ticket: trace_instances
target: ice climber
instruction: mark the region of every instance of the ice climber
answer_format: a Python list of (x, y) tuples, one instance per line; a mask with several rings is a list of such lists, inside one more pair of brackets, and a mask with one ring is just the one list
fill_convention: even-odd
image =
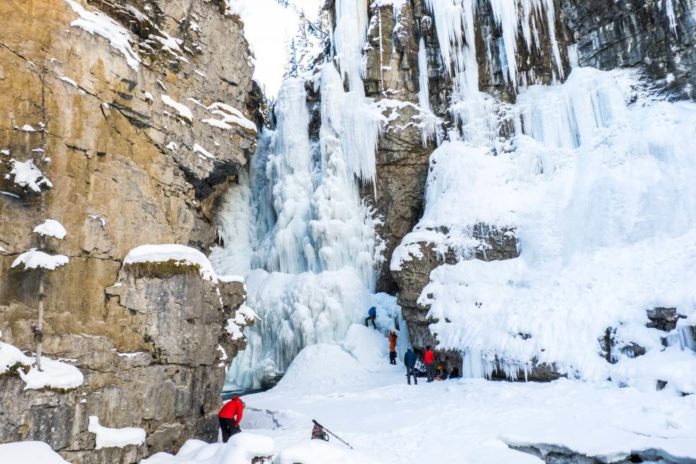
[(407, 382), (410, 386), (411, 382), (410, 377), (413, 376), (414, 384), (417, 385), (417, 379), (415, 371), (415, 366), (417, 358), (415, 354), (410, 347), (406, 353), (404, 357), (404, 362), (406, 369)]
[(243, 415), (245, 404), (239, 397), (234, 397), (222, 407), (218, 415), (222, 436), (223, 442), (227, 443), (230, 437), (235, 434), (241, 432), (240, 425)]
[(394, 365), (398, 364), (396, 362), (397, 355), (396, 350), (396, 345), (398, 336), (394, 330), (390, 330), (389, 337), (389, 352), (390, 364)]
[(427, 345), (423, 360), (426, 368), (427, 378), (427, 382), (432, 382), (434, 379), (434, 367), (435, 356), (431, 346)]
[(376, 326), (376, 315), (377, 315), (376, 311), (376, 307), (372, 306), (368, 311), (368, 316), (365, 320), (365, 323), (366, 327), (369, 327), (369, 321), (371, 321), (374, 328), (374, 329), (378, 328)]

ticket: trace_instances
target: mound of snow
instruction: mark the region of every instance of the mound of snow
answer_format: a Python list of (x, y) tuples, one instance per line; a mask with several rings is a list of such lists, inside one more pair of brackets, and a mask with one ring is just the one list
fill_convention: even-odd
[(377, 462), (363, 455), (349, 449), (342, 445), (335, 445), (317, 440), (312, 440), (284, 449), (276, 458), (273, 463), (283, 464), (368, 464)]
[(109, 428), (100, 425), (98, 417), (94, 416), (89, 416), (89, 422), (88, 431), (96, 435), (96, 449), (109, 448), (120, 448), (132, 445), (141, 445), (145, 443), (146, 433), (142, 428), (129, 427), (125, 428)]
[(273, 455), (275, 446), (273, 440), (265, 436), (242, 432), (231, 437), (227, 444), (220, 443), (208, 444), (199, 440), (190, 440), (185, 443), (176, 455), (165, 453), (158, 453), (147, 459), (143, 460), (140, 464), (251, 464), (254, 457), (268, 457)]
[(200, 274), (204, 279), (209, 280), (216, 281), (217, 277), (207, 257), (201, 252), (193, 248), (181, 245), (173, 244), (164, 244), (160, 245), (143, 245), (131, 250), (124, 259), (123, 264), (126, 265), (140, 263), (160, 263), (172, 261), (179, 265), (198, 265), (200, 269)]
[(30, 365), (32, 360), (21, 352), (22, 351), (12, 345), (6, 343), (0, 342), (0, 374), (4, 373), (11, 367), (17, 364)]
[(354, 358), (347, 352), (335, 345), (318, 344), (307, 347), (301, 351), (292, 363), (284, 376), (276, 387), (277, 391), (292, 390), (297, 391), (306, 390), (316, 393), (326, 393), (339, 391), (356, 384), (367, 383), (370, 377), (370, 373)]
[(59, 455), (51, 449), (49, 445), (43, 442), (33, 441), (28, 441), (24, 442), (18, 442), (14, 443), (0, 444), (0, 462), (8, 464), (70, 464)]
[(48, 219), (41, 224), (34, 228), (33, 232), (44, 236), (53, 237), (62, 240), (67, 236), (67, 232), (61, 223), (52, 219)]
[(13, 269), (23, 265), (25, 269), (34, 269), (41, 268), (47, 270), (54, 270), (69, 263), (69, 257), (62, 255), (51, 255), (35, 249), (30, 249), (17, 257), (13, 262), (11, 266)]
[(363, 325), (355, 324), (350, 327), (342, 344), (343, 349), (351, 355), (363, 366), (370, 370), (379, 369), (387, 362), (388, 350), (388, 342), (386, 337), (380, 332), (371, 327), (366, 327)]

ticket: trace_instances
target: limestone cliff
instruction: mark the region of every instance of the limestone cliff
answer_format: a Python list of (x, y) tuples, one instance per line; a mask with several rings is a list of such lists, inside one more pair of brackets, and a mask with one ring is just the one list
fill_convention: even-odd
[[(47, 279), (44, 346), (48, 355), (73, 360), (85, 375), (85, 385), (70, 393), (22, 391), (22, 383), (13, 376), (0, 377), (0, 441), (44, 440), (72, 462), (136, 462), (137, 458), (162, 450), (175, 450), (187, 437), (215, 438), (214, 418), (224, 375), (224, 359), (240, 348), (240, 341), (232, 342), (222, 328), (245, 298), (242, 285), (209, 282), (190, 270), (163, 266), (140, 270), (122, 266), (123, 259), (130, 249), (145, 243), (178, 243), (206, 250), (216, 241), (215, 214), (218, 198), (255, 149), (259, 90), (252, 81), (253, 68), (241, 21), (217, 1), (173, 0), (11, 0), (0, 3), (3, 25), (0, 37), (0, 325), (3, 340), (29, 351), (33, 345), (31, 326), (36, 322), (37, 282), (32, 275), (9, 269), (17, 254), (37, 245), (32, 229), (46, 218), (59, 220), (69, 232), (65, 241), (54, 246), (71, 261)], [(142, 426), (148, 434), (146, 446), (128, 449), (107, 449), (94, 453), (94, 435), (87, 432), (89, 415), (96, 415), (108, 427)], [(36, 184), (19, 177), (17, 166), (28, 168)]]

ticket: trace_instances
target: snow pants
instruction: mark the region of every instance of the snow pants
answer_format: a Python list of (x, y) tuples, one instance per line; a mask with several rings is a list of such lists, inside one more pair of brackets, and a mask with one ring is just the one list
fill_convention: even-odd
[(371, 321), (374, 329), (378, 329), (376, 327), (375, 319), (376, 321), (376, 316), (368, 316), (365, 320), (365, 326), (368, 327), (369, 327), (369, 321)]
[(224, 443), (228, 443), (227, 442), (231, 436), (241, 432), (240, 427), (236, 425), (236, 421), (233, 419), (219, 417), (219, 421), (222, 434), (222, 438)]
[(434, 363), (430, 363), (432, 364), (427, 364), (425, 365), (426, 369), (427, 379), (428, 383), (433, 381), (435, 376), (434, 374), (435, 368)]
[(396, 362), (397, 353), (394, 351), (389, 352), (390, 364), (394, 365), (398, 364)]
[(412, 367), (406, 366), (407, 371), (407, 375), (406, 373), (407, 378), (407, 382), (410, 386), (411, 382), (411, 376), (413, 376), (414, 382), (416, 386), (417, 384), (417, 379), (415, 369), (415, 367), (411, 366)]

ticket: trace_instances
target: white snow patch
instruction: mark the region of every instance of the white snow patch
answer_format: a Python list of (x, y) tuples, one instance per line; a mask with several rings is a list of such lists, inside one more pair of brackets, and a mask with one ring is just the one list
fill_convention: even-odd
[(47, 444), (43, 442), (33, 441), (0, 444), (0, 462), (8, 464), (71, 464), (66, 461)]
[(161, 245), (143, 245), (131, 250), (124, 259), (123, 264), (126, 265), (138, 263), (146, 263), (150, 262), (154, 263), (174, 261), (178, 265), (199, 265), (201, 277), (207, 280), (217, 281), (217, 277), (207, 257), (199, 251), (193, 248), (176, 244), (163, 244)]
[(58, 79), (66, 83), (75, 88), (79, 88), (78, 84), (73, 80), (67, 77), (63, 76), (62, 76)]
[(53, 237), (62, 240), (67, 236), (67, 232), (63, 225), (59, 222), (55, 220), (51, 219), (46, 219), (43, 223), (39, 225), (34, 228), (33, 232), (44, 236)]
[(100, 425), (98, 417), (90, 415), (89, 420), (88, 431), (92, 433), (96, 434), (96, 449), (111, 448), (121, 448), (132, 445), (140, 446), (145, 443), (146, 437), (146, 432), (141, 428), (130, 427), (124, 428), (109, 428)]
[(131, 47), (130, 40), (130, 34), (124, 27), (105, 14), (98, 11), (88, 11), (75, 1), (71, 0), (65, 0), (80, 17), (72, 22), (71, 26), (80, 28), (92, 34), (96, 34), (108, 40), (110, 44), (124, 56), (128, 64), (133, 70), (137, 71), (139, 67), (140, 59)]
[(37, 390), (45, 388), (72, 389), (76, 388), (82, 385), (84, 381), (84, 377), (77, 367), (42, 356), (41, 361), (42, 370), (40, 371), (33, 365), (26, 375), (20, 368), (19, 375), (26, 384), (25, 390)]
[(273, 457), (275, 446), (273, 440), (266, 436), (243, 432), (231, 437), (227, 444), (220, 443), (210, 444), (197, 440), (190, 440), (185, 443), (176, 455), (165, 453), (158, 453), (151, 457), (142, 461), (141, 464), (240, 464), (250, 464), (255, 457)]
[(28, 160), (23, 162), (12, 159), (10, 161), (12, 168), (8, 176), (14, 176), (13, 180), (15, 184), (23, 188), (28, 188), (37, 193), (41, 192), (42, 187), (51, 188), (53, 185), (49, 179), (43, 175), (40, 169), (35, 166), (33, 160)]
[(37, 269), (54, 270), (68, 264), (69, 258), (63, 255), (51, 255), (39, 250), (32, 248), (19, 255), (14, 261), (10, 267), (14, 268), (22, 266), (26, 269)]
[(190, 123), (193, 123), (193, 114), (190, 108), (183, 104), (176, 101), (167, 95), (161, 95), (162, 102), (166, 105), (172, 108), (177, 111), (178, 115), (183, 119)]
[(19, 375), (26, 385), (25, 390), (33, 389), (54, 388), (70, 389), (79, 387), (83, 383), (84, 379), (83, 374), (74, 366), (42, 356), (42, 371), (38, 371), (34, 365), (35, 359), (26, 355), (13, 345), (2, 342), (0, 342), (0, 374), (7, 372), (8, 369), (18, 364), (30, 368), (26, 374), (23, 369), (19, 369)]
[(214, 155), (212, 154), (203, 147), (197, 143), (194, 143), (193, 149), (194, 153), (197, 153), (205, 157), (210, 159), (214, 158)]

